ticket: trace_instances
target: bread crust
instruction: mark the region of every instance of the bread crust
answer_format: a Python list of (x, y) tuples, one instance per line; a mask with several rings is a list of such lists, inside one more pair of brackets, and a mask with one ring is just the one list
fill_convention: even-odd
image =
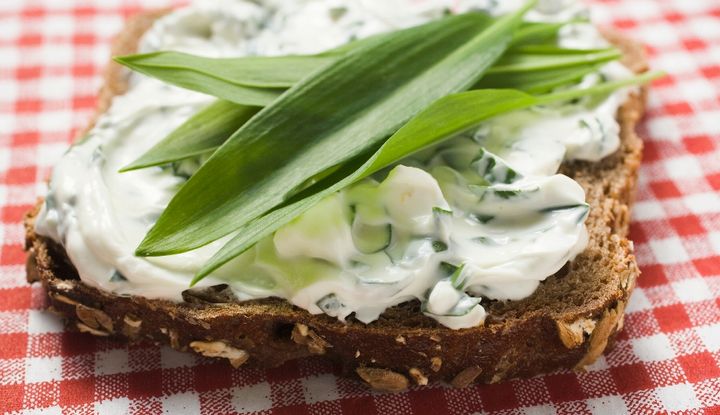
[[(444, 380), (457, 387), (478, 383), (493, 383), (517, 377), (528, 377), (562, 368), (583, 369), (600, 355), (622, 327), (623, 311), (639, 273), (630, 242), (626, 239), (643, 144), (634, 127), (643, 114), (645, 91), (641, 89), (629, 97), (618, 113), (621, 130), (621, 148), (614, 154), (596, 163), (578, 161), (564, 164), (560, 172), (575, 179), (585, 190), (591, 211), (587, 222), (590, 238), (587, 249), (561, 271), (547, 279), (532, 296), (522, 301), (484, 303), (489, 315), (484, 326), (453, 331), (422, 315), (417, 301), (390, 308), (376, 321), (367, 325), (351, 319), (344, 323), (325, 315), (313, 315), (281, 299), (273, 298), (234, 303), (219, 293), (200, 294), (181, 303), (110, 294), (83, 283), (60, 245), (35, 233), (34, 222), (43, 200), (25, 218), (28, 282), (42, 282), (49, 299), (49, 309), (63, 317), (69, 328), (99, 336), (106, 336), (133, 341), (150, 341), (184, 351), (191, 350), (210, 357), (227, 359), (234, 366), (274, 367), (292, 359), (321, 354), (339, 364), (344, 374), (357, 377), (375, 389), (393, 391), (404, 390), (410, 383), (422, 385), (434, 380)], [(142, 35), (165, 10), (139, 14), (131, 20), (112, 46), (113, 55), (133, 53)], [(127, 90), (126, 74), (119, 65), (111, 62), (104, 74), (105, 83), (100, 92), (97, 116), (107, 110), (113, 97)], [(637, 73), (647, 68), (642, 47), (614, 32), (604, 32), (605, 36), (624, 51), (624, 63)]]

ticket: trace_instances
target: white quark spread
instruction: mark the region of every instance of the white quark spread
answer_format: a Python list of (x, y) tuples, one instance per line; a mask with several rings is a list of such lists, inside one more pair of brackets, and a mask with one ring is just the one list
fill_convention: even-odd
[[(562, 160), (575, 159), (597, 161), (617, 150), (619, 143), (616, 111), (625, 99), (626, 90), (603, 98), (515, 112), (492, 120), (478, 128), (413, 156), (398, 165), (331, 196), (199, 283), (203, 286), (227, 283), (240, 300), (278, 296), (315, 314), (323, 313), (343, 319), (353, 313), (358, 320), (371, 323), (388, 307), (419, 298), (424, 313), (452, 329), (477, 326), (486, 318), (480, 299), (515, 300), (531, 295), (538, 285), (584, 249), (588, 240), (584, 221), (588, 212), (583, 189), (572, 179), (556, 173)], [(141, 259), (132, 253), (186, 178), (176, 166), (117, 173), (120, 168), (132, 162), (213, 98), (133, 74), (129, 91), (116, 99), (83, 141), (70, 148), (54, 171), (46, 201), (35, 226), (38, 232), (62, 244), (83, 281), (116, 294), (178, 300), (196, 271), (220, 248), (227, 238), (185, 254)], [(142, 39), (140, 51), (178, 50), (211, 56), (270, 55), (317, 52), (375, 33), (415, 25), (442, 16), (455, 1), (358, 0), (353, 2), (325, 0), (248, 2), (248, 0), (199, 1), (158, 20)], [(592, 48), (607, 45), (591, 25), (580, 23), (563, 27), (558, 42), (565, 47)], [(584, 14), (586, 10), (570, 1), (544, 1), (526, 17), (530, 20), (553, 21)], [(631, 75), (620, 63), (611, 63), (582, 81), (587, 84)], [(462, 9), (485, 8), (499, 14), (521, 2), (495, 2), (465, 1)]]

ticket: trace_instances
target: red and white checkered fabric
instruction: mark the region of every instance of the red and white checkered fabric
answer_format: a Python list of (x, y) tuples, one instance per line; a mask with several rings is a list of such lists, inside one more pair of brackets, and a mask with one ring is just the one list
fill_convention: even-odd
[(150, 345), (131, 346), (76, 333), (65, 333), (58, 318), (43, 311), (43, 288), (25, 283), (22, 217), (44, 191), (44, 178), (94, 110), (102, 66), (108, 61), (109, 42), (128, 16), (142, 9), (172, 5), (174, 0), (134, 1), (4, 0), (0, 2), (0, 249), (0, 412), (23, 413), (289, 413), (433, 414), (483, 412), (516, 413), (641, 413), (672, 412), (720, 414), (720, 113), (720, 0), (594, 0), (599, 22), (617, 28), (648, 46), (652, 67), (665, 70), (671, 75), (654, 83), (649, 98), (648, 116), (640, 128), (646, 147), (631, 233), (643, 273), (627, 310), (624, 329), (614, 350), (603, 357), (585, 374), (560, 372), (531, 379), (457, 390), (439, 384), (398, 394), (377, 394), (352, 381), (336, 377), (332, 366), (316, 358), (290, 363), (274, 370), (234, 369), (225, 363)]

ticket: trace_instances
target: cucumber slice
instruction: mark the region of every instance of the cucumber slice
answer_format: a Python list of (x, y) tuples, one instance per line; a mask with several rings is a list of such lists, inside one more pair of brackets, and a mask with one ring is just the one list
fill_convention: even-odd
[(443, 277), (448, 277), (452, 275), (458, 268), (456, 265), (443, 261), (439, 263), (439, 268), (440, 272)]
[(392, 227), (390, 224), (378, 225), (368, 225), (358, 220), (356, 215), (356, 219), (353, 223), (352, 228), (352, 236), (354, 245), (361, 253), (368, 254), (376, 253), (385, 249), (390, 245), (392, 238)]
[(428, 301), (426, 300), (421, 303), (421, 312), (427, 315), (438, 316), (458, 317), (466, 315), (476, 306), (481, 302), (481, 298), (472, 297), (463, 292), (459, 295), (459, 299), (452, 309), (442, 314), (437, 314), (428, 310), (427, 305)]
[(463, 271), (465, 267), (465, 264), (461, 264), (449, 277), (452, 284), (454, 288), (461, 289), (463, 288), (465, 278), (463, 274)]
[(384, 250), (373, 254), (362, 255), (352, 262), (353, 272), (359, 283), (369, 285), (393, 285), (407, 280), (412, 274), (403, 268), (394, 265), (391, 257)]
[(435, 237), (437, 242), (445, 243), (445, 249), (437, 249), (441, 245), (436, 245), (433, 241), (433, 248), (438, 252), (447, 249), (447, 244), (450, 238), (450, 231), (452, 226), (453, 216), (453, 212), (439, 207), (434, 207), (433, 212), (436, 230)]
[(110, 282), (123, 282), (127, 281), (127, 278), (121, 273), (117, 270), (115, 270), (111, 276), (110, 278)]
[(526, 199), (530, 198), (532, 193), (540, 191), (540, 187), (536, 185), (534, 186), (527, 186), (521, 187), (517, 185), (498, 184), (490, 186), (482, 186), (468, 185), (468, 187), (478, 198), (478, 202), (498, 202), (511, 199)]
[(316, 304), (324, 313), (332, 317), (337, 317), (341, 310), (345, 308), (345, 304), (333, 293), (332, 293), (325, 296), (319, 300)]
[(493, 215), (471, 214), (470, 213), (469, 217), (474, 220), (480, 223), (485, 224), (486, 224), (492, 220), (496, 217)]
[(576, 221), (578, 224), (583, 222), (586, 218), (589, 212), (590, 206), (586, 203), (581, 204), (569, 205), (556, 206), (544, 208), (539, 211), (541, 213), (549, 213), (558, 211), (567, 210), (577, 209), (579, 213)]

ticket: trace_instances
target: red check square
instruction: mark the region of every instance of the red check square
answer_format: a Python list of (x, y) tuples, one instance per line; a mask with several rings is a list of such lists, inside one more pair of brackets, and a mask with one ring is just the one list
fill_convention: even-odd
[(707, 352), (703, 353), (683, 356), (679, 356), (678, 359), (689, 382), (698, 382), (707, 379), (716, 378), (720, 377), (720, 369), (717, 362), (710, 353)]
[(629, 393), (645, 389), (649, 389), (653, 387), (652, 381), (645, 367), (642, 363), (633, 364), (624, 366), (612, 367), (610, 370), (617, 386), (618, 393)]

